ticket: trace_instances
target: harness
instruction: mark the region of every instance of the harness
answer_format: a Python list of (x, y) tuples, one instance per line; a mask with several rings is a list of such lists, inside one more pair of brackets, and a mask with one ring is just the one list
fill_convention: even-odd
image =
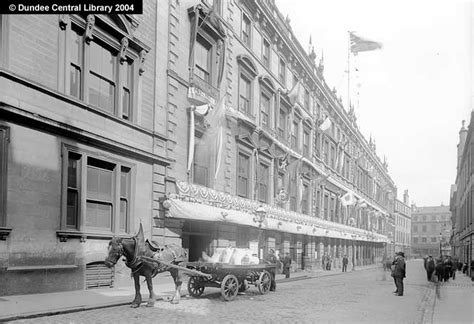
[(133, 237), (129, 239), (133, 239), (135, 244), (135, 250), (133, 254), (133, 258), (130, 262), (127, 258), (127, 261), (125, 262), (126, 266), (132, 269), (132, 274), (136, 273), (138, 271), (143, 267), (143, 263), (140, 257), (138, 257), (138, 249), (139, 251), (138, 243), (136, 237)]

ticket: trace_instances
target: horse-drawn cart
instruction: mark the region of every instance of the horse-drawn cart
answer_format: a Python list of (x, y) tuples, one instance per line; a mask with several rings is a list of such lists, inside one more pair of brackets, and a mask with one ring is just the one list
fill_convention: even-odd
[(188, 291), (191, 296), (196, 297), (201, 296), (204, 291), (205, 287), (211, 287), (220, 288), (222, 297), (227, 301), (233, 300), (239, 291), (245, 291), (248, 285), (255, 285), (261, 294), (266, 294), (270, 289), (273, 277), (270, 273), (275, 273), (276, 265), (270, 264), (242, 265), (231, 265), (222, 263), (194, 262), (188, 262), (185, 267), (194, 271), (188, 281)]

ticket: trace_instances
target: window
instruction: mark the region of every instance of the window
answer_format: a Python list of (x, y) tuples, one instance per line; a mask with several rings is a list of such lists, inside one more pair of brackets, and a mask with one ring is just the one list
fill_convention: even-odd
[(301, 201), (301, 212), (304, 214), (309, 214), (309, 191), (308, 186), (307, 184), (303, 184), (303, 187)]
[(290, 174), (290, 188), (289, 192), (290, 210), (293, 211), (297, 212), (297, 190), (298, 184), (297, 186), (298, 180), (297, 182), (296, 178), (292, 178)]
[(212, 47), (210, 43), (206, 40), (199, 33), (196, 38), (195, 49), (195, 68), (194, 73), (200, 78), (208, 83), (211, 83), (211, 59)]
[(269, 97), (264, 93), (262, 92), (260, 97), (260, 101), (261, 121), (261, 125), (265, 127), (270, 127), (270, 119), (269, 121), (270, 115), (270, 111), (271, 101)]
[(324, 196), (324, 219), (326, 219), (326, 221), (329, 217), (329, 197), (326, 193)]
[(315, 210), (316, 217), (320, 217), (321, 201), (321, 193), (318, 189), (316, 192), (316, 212)]
[(299, 146), (299, 140), (298, 142), (299, 132), (299, 122), (296, 120), (294, 120), (293, 123), (293, 131), (291, 135), (291, 147), (294, 149), (298, 150)]
[(422, 237), (421, 239), (422, 243), (426, 243), (427, 242), (427, 238), (426, 237)]
[(280, 109), (279, 114), (278, 134), (281, 140), (286, 138), (287, 120), (287, 114), (285, 109)]
[(209, 152), (208, 145), (209, 145), (208, 141), (200, 137), (196, 133), (195, 139), (195, 143), (193, 163), (193, 172), (192, 174), (194, 183), (200, 185), (208, 187), (210, 186), (209, 179), (210, 181), (210, 177), (211, 155)]
[(0, 124), (0, 239), (4, 239), (4, 236), (8, 235), (9, 231), (3, 231), (1, 227), (6, 227), (6, 220), (7, 187), (7, 176), (8, 154), (9, 128)]
[(330, 214), (330, 219), (333, 223), (335, 220), (335, 198), (333, 197), (331, 197)]
[(329, 141), (327, 140), (324, 141), (323, 152), (323, 161), (327, 164), (329, 164)]
[(310, 110), (310, 94), (308, 90), (306, 88), (304, 91), (304, 106), (309, 112)]
[(120, 27), (104, 20), (96, 18), (95, 27), (88, 29), (87, 22), (78, 16), (71, 17), (71, 24), (65, 35), (65, 44), (69, 50), (63, 51), (68, 65), (64, 75), (65, 81), (64, 89), (65, 93), (110, 114), (126, 120), (133, 121), (135, 117), (134, 112), (136, 108), (136, 95), (137, 83), (135, 79), (139, 77), (138, 65), (142, 63), (139, 53), (144, 51), (143, 46), (131, 37), (113, 38)]
[(242, 39), (245, 45), (246, 45), (251, 48), (251, 22), (247, 15), (243, 14), (242, 23)]
[(69, 94), (74, 97), (78, 99), (82, 99), (81, 97), (82, 91), (81, 87), (83, 74), (82, 68), (83, 64), (83, 36), (81, 31), (72, 30), (71, 34), (70, 43), (70, 79)]
[(249, 156), (239, 152), (238, 156), (237, 177), (237, 195), (241, 197), (249, 198), (249, 171), (250, 173), (249, 166), (250, 166), (249, 161), (250, 160)]
[(263, 40), (262, 59), (263, 65), (268, 68), (270, 68), (270, 62), (271, 54), (270, 43), (265, 39)]
[(258, 176), (258, 197), (259, 201), (266, 203), (268, 202), (268, 192), (269, 170), (269, 166), (265, 164), (260, 163), (259, 165)]
[(239, 110), (244, 113), (248, 115), (251, 115), (251, 81), (242, 73), (240, 74), (239, 85)]
[(310, 152), (310, 134), (308, 130), (304, 130), (303, 135), (303, 153), (305, 156), (309, 156)]
[(285, 86), (286, 80), (286, 65), (283, 59), (281, 58), (280, 57), (279, 63), (279, 67), (278, 74), (280, 82)]
[(63, 208), (62, 229), (111, 233), (130, 233), (131, 176), (131, 167), (120, 162), (100, 159), (94, 155), (65, 148), (64, 169), (65, 187), (63, 193), (66, 197)]
[(330, 153), (330, 167), (335, 168), (335, 164), (336, 152), (335, 152), (336, 150), (334, 145), (332, 143), (330, 149), (331, 150)]
[(111, 113), (114, 113), (115, 105), (115, 96), (116, 86), (115, 81), (117, 73), (116, 68), (116, 60), (117, 62), (116, 54), (95, 42), (91, 42), (90, 47), (90, 64), (89, 103)]

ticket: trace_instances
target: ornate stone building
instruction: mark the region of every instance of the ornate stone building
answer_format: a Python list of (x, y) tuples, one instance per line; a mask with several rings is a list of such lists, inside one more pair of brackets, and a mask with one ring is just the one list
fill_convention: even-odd
[[(474, 231), (473, 219), (474, 207), (474, 138), (473, 134), (474, 124), (474, 111), (471, 111), (470, 122), (467, 130), (464, 125), (464, 120), (460, 130), (458, 148), (456, 181), (452, 188), (450, 209), (452, 214), (452, 234), (451, 241), (454, 255), (458, 257), (461, 262), (466, 263), (470, 265), (473, 259), (474, 249), (473, 243)], [(472, 278), (474, 275), (470, 267), (468, 267), (468, 273)]]
[(157, 2), (144, 0), (144, 15), (0, 15), (0, 278), (0, 295), (6, 295), (80, 289), (89, 287), (119, 285), (124, 280), (130, 285), (129, 271), (124, 271), (121, 261), (115, 274), (103, 264), (108, 242), (113, 235), (129, 235), (136, 232), (141, 221), (149, 237), (152, 229), (151, 219), (154, 202), (151, 193), (164, 195), (164, 177), (166, 168), (170, 163), (165, 151), (166, 132), (158, 117), (160, 112), (155, 74), (159, 68), (155, 63)]
[(408, 190), (404, 191), (403, 201), (396, 199), (395, 202), (395, 236), (395, 251), (403, 251), (406, 257), (410, 257), (411, 251), (411, 208), (409, 205), (409, 201)]
[(411, 230), (412, 234), (412, 257), (425, 257), (428, 255), (432, 255), (434, 257), (438, 257), (442, 252), (444, 256), (451, 254), (448, 250), (450, 237), (451, 221), (451, 213), (448, 206), (434, 206), (422, 207), (412, 206), (412, 226)]
[(335, 89), (330, 89), (323, 78), (324, 64), (311, 47), (308, 55), (295, 37), (289, 24), (272, 1), (216, 1), (212, 4), (192, 0), (170, 1), (167, 16), (159, 20), (159, 29), (169, 30), (169, 41), (161, 47), (167, 51), (167, 61), (168, 149), (169, 157), (176, 161), (167, 172), (167, 198), (162, 204), (162, 210), (155, 218), (154, 234), (168, 241), (179, 241), (187, 249), (191, 260), (196, 260), (203, 252), (212, 253), (215, 248), (228, 246), (247, 247), (264, 255), (270, 247), (292, 256), (294, 269), (307, 269), (320, 266), (322, 254), (331, 255), (337, 267), (343, 254), (347, 254), (358, 265), (373, 263), (382, 258), (386, 242), (387, 216), (393, 215), (396, 187), (388, 173), (387, 163), (377, 157), (374, 140), (367, 141), (358, 129), (354, 110), (345, 111)]

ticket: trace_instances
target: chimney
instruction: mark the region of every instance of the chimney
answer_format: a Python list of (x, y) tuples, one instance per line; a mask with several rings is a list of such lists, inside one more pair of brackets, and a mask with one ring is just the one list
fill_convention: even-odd
[(404, 190), (403, 198), (403, 202), (405, 205), (409, 205), (409, 199), (408, 190)]
[(461, 159), (465, 144), (468, 131), (467, 130), (465, 127), (465, 120), (462, 121), (462, 126), (459, 132), (459, 143), (457, 147), (458, 151), (457, 167), (459, 170), (459, 164)]

